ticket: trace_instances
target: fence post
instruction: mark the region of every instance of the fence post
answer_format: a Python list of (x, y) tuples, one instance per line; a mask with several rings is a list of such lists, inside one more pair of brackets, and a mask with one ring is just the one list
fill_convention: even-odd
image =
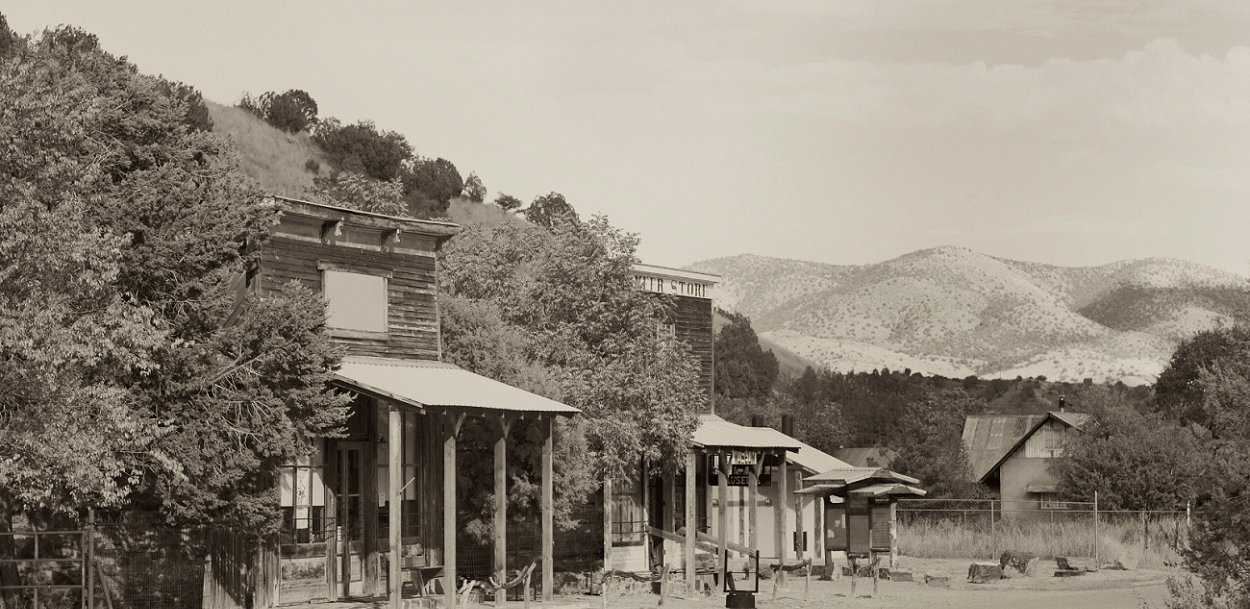
[(1093, 542), (1094, 548), (1093, 555), (1095, 568), (1100, 567), (1099, 560), (1098, 547), (1099, 543), (1098, 532), (1099, 517), (1098, 510), (1098, 492), (1094, 491), (1094, 501), (1093, 512), (1094, 528), (1093, 526), (1094, 536)]
[(991, 532), (991, 547), (990, 558), (993, 558), (996, 553), (996, 533), (995, 510), (994, 499), (989, 500)]

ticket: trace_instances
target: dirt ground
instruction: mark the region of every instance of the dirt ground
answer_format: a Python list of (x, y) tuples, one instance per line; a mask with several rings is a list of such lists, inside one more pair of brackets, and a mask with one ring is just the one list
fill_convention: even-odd
[[(1184, 574), (1176, 569), (1104, 570), (1070, 578), (1054, 578), (1055, 561), (1039, 561), (1035, 577), (1016, 577), (989, 584), (973, 584), (966, 581), (970, 560), (952, 559), (918, 559), (903, 557), (899, 569), (914, 573), (918, 582), (880, 581), (875, 596), (871, 578), (857, 578), (854, 599), (850, 595), (851, 581), (848, 576), (826, 582), (813, 578), (805, 598), (805, 578), (792, 576), (773, 599), (773, 580), (761, 580), (755, 603), (760, 608), (809, 607), (852, 607), (866, 609), (913, 609), (918, 607), (1020, 609), (1164, 608), (1167, 597), (1166, 578)], [(639, 609), (657, 607), (659, 596), (638, 591), (609, 594), (607, 606), (616, 609)], [(673, 595), (662, 605), (666, 609), (712, 609), (726, 606), (724, 595), (701, 596)], [(565, 596), (557, 602), (561, 609), (595, 609), (604, 605), (600, 596)], [(922, 583), (924, 574), (950, 577), (950, 588), (930, 587)]]

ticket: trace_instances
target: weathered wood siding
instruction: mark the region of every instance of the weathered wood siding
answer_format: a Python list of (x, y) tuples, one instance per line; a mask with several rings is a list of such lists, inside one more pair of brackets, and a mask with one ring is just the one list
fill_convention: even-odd
[(376, 236), (370, 244), (368, 235), (342, 235), (332, 244), (321, 244), (320, 235), (300, 234), (299, 227), (284, 227), (286, 233), (275, 234), (262, 250), (259, 288), (262, 294), (275, 293), (291, 280), (297, 280), (316, 293), (323, 291), (321, 266), (332, 265), (338, 270), (354, 270), (376, 274), (388, 274), (388, 330), (384, 338), (349, 336), (331, 331), (335, 341), (345, 346), (349, 355), (359, 355), (411, 359), (437, 360), (439, 354), (435, 275), (435, 258), (433, 253), (417, 253), (423, 244), (409, 244), (407, 251), (383, 251)]
[(699, 382), (707, 397), (705, 402), (699, 406), (699, 412), (712, 412), (713, 387), (713, 311), (711, 299), (685, 296), (673, 296), (675, 305), (673, 311), (674, 332), (677, 339), (686, 343), (698, 359), (700, 366)]

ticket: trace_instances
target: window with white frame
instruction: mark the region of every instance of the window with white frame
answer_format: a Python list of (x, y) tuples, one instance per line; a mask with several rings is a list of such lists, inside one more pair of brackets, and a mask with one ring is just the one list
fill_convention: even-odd
[(1039, 507), (1044, 510), (1051, 509), (1063, 509), (1064, 507), (1058, 498), (1058, 494), (1054, 492), (1045, 492), (1039, 493), (1040, 497)]
[(387, 287), (387, 278), (379, 275), (324, 269), (322, 273), (323, 285), (323, 294), (327, 301), (327, 325), (334, 329), (375, 333), (386, 333), (388, 328)]

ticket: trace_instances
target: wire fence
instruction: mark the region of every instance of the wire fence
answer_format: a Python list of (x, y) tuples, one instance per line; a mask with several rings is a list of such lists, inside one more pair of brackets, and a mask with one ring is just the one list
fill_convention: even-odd
[(1005, 551), (1027, 552), (1048, 559), (1060, 556), (1091, 557), (1103, 563), (1126, 561), (1162, 566), (1180, 562), (1176, 551), (1185, 541), (1190, 519), (1185, 511), (1103, 511), (1091, 502), (1024, 501), (935, 499), (914, 499), (899, 502), (897, 509), (899, 551), (904, 555), (937, 558), (975, 558), (996, 559)]

